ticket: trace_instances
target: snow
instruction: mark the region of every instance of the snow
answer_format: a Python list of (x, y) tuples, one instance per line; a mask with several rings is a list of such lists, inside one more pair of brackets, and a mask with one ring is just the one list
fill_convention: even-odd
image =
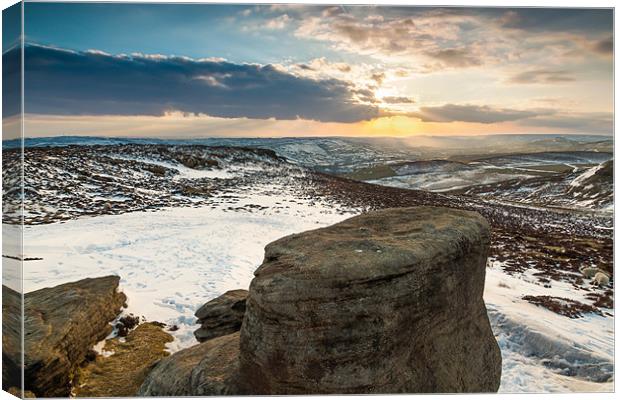
[(604, 167), (604, 163), (599, 164), (599, 165), (589, 168), (584, 172), (578, 176), (572, 181), (570, 182), (570, 186), (577, 187), (581, 186), (587, 179), (595, 175), (597, 171)]
[[(573, 376), (581, 369), (594, 364), (597, 370), (608, 368), (613, 372), (614, 350), (614, 317), (606, 317), (589, 314), (581, 318), (571, 319), (529, 303), (521, 298), (526, 295), (549, 295), (587, 302), (582, 293), (575, 291), (569, 284), (553, 281), (551, 289), (543, 287), (532, 275), (524, 274), (511, 276), (503, 272), (498, 264), (487, 269), (484, 297), (491, 323), (502, 353), (503, 365), (500, 392), (564, 392), (587, 391), (613, 391), (613, 382), (594, 382)], [(614, 310), (604, 310), (612, 314)], [(551, 368), (543, 364), (551, 364)]]
[(528, 178), (532, 176), (525, 174), (513, 174), (490, 172), (482, 168), (467, 170), (443, 172), (443, 171), (423, 173), (408, 175), (400, 175), (368, 181), (372, 183), (387, 186), (441, 192), (465, 188), (470, 186), (496, 183), (517, 178)]
[(26, 292), (84, 278), (114, 274), (121, 276), (121, 288), (128, 297), (128, 308), (125, 312), (145, 316), (147, 320), (155, 320), (178, 326), (179, 330), (171, 333), (176, 339), (169, 347), (172, 352), (196, 343), (192, 331), (196, 329), (194, 313), (201, 305), (229, 290), (248, 287), (254, 271), (262, 261), (266, 244), (283, 236), (332, 224), (350, 216), (336, 213), (335, 208), (291, 197), (255, 193), (247, 196), (235, 205), (255, 204), (270, 207), (259, 212), (229, 211), (223, 207), (171, 208), (153, 212), (139, 212), (83, 218), (55, 224), (26, 226), (24, 232), (26, 257), (42, 257), (41, 261), (30, 261), (24, 264), (24, 287)]
[(22, 292), (22, 263), (17, 259), (6, 257), (5, 256), (22, 258), (22, 229), (20, 225), (16, 225), (2, 224), (2, 280), (3, 284), (17, 292)]
[(116, 155), (112, 155), (109, 157), (121, 160), (125, 160), (138, 161), (143, 163), (175, 170), (179, 173), (174, 178), (175, 180), (186, 179), (198, 179), (205, 178), (212, 179), (216, 178), (225, 179), (233, 177), (235, 174), (223, 169), (196, 169), (190, 168), (178, 163), (173, 163), (159, 160), (155, 160), (151, 158), (136, 157), (132, 157)]

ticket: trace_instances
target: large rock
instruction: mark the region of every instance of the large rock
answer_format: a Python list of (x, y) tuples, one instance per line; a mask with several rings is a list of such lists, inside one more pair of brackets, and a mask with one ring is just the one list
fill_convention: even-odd
[(126, 299), (123, 293), (118, 292), (119, 276), (107, 276), (102, 278), (87, 279), (30, 292), (25, 295), (25, 354), (24, 367), (26, 389), (30, 390), (38, 397), (66, 397), (70, 394), (72, 378), (78, 365), (83, 362), (90, 349), (98, 342), (104, 339), (113, 330), (109, 323), (117, 316)]
[(229, 291), (218, 297), (208, 302), (198, 309), (195, 315), (202, 326), (194, 332), (196, 339), (201, 342), (217, 337), (227, 335), (239, 331), (245, 314), (245, 305), (248, 294), (247, 290), (238, 289)]
[(497, 391), (500, 383), (501, 355), (491, 329), (483, 299), (486, 260), (489, 243), (489, 229), (485, 220), (476, 213), (444, 208), (421, 207), (417, 208), (389, 209), (361, 215), (329, 227), (289, 236), (267, 245), (263, 264), (257, 270), (251, 285), (240, 340), (240, 374), (256, 394), (479, 392)]
[(501, 355), (490, 326), (483, 299), (486, 257), (489, 245), (489, 229), (485, 220), (475, 213), (443, 208), (422, 207), (383, 210), (362, 215), (329, 227), (286, 237), (267, 245), (264, 262), (255, 273), (246, 303), (246, 312), (240, 333), (212, 339), (163, 359), (153, 370), (140, 389), (139, 395), (170, 396), (238, 394), (262, 394), (476, 392), (496, 391), (500, 385)]
[(239, 353), (239, 332), (212, 339), (192, 347), (180, 351), (160, 361), (147, 377), (138, 392), (137, 396), (188, 396), (231, 395), (241, 394), (238, 375), (239, 367), (238, 359)]

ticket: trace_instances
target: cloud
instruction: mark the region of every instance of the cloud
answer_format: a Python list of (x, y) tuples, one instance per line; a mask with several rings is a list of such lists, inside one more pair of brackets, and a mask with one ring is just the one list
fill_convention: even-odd
[(14, 47), (13, 50), (2, 53), (2, 94), (3, 98), (2, 105), (2, 112), (3, 118), (14, 116), (21, 112), (21, 57), (20, 47)]
[(596, 133), (609, 134), (613, 133), (613, 113), (595, 113), (559, 112), (552, 115), (539, 116), (521, 121), (519, 125), (527, 126), (551, 128), (556, 128), (575, 133)]
[(374, 91), (386, 81), (390, 80), (388, 73), (377, 66), (372, 64), (358, 63), (331, 62), (324, 57), (312, 59), (303, 63), (292, 63), (274, 64), (275, 67), (285, 72), (294, 74), (299, 77), (307, 78), (315, 80), (334, 79), (354, 83), (355, 88), (352, 92), (359, 93), (363, 93), (367, 100), (359, 100), (374, 104), (379, 102), (374, 96)]
[(519, 109), (501, 108), (484, 105), (467, 105), (446, 104), (441, 106), (429, 107), (421, 107), (419, 111), (408, 114), (425, 122), (447, 123), (454, 122), (464, 122), (486, 124), (492, 124), (509, 122), (520, 126), (529, 128), (534, 127), (564, 131), (569, 133), (598, 134), (613, 134), (613, 113), (599, 112), (579, 112), (546, 108), (528, 109)]
[(503, 108), (496, 108), (488, 106), (470, 105), (444, 104), (446, 105), (431, 107), (421, 107), (418, 112), (411, 113), (411, 115), (420, 119), (424, 122), (469, 122), (487, 124), (497, 123), (520, 120), (537, 116), (539, 112), (530, 110), (522, 110)]
[(415, 103), (415, 100), (411, 98), (407, 97), (397, 96), (386, 96), (381, 99), (384, 103), (393, 104), (411, 104)]
[(370, 77), (371, 80), (375, 82), (379, 86), (382, 84), (386, 77), (385, 73), (383, 72), (374, 72)]
[(508, 82), (512, 83), (525, 84), (544, 83), (542, 84), (571, 82), (576, 80), (572, 74), (568, 70), (540, 69), (534, 69), (519, 73), (509, 78)]
[(466, 67), (481, 65), (482, 63), (481, 59), (473, 54), (471, 50), (466, 48), (450, 48), (448, 49), (442, 49), (425, 53), (429, 56), (440, 61), (445, 65), (451, 67), (463, 68)]
[(216, 117), (231, 118), (242, 117), (264, 119), (272, 118), (285, 120), (304, 119), (328, 122), (353, 122), (372, 119), (381, 113), (374, 104), (361, 104), (355, 99), (362, 95), (368, 97), (368, 93), (362, 93), (349, 81), (337, 79), (314, 79), (293, 74), (270, 65), (242, 64), (210, 59), (194, 59), (179, 56), (111, 55), (100, 52), (79, 52), (30, 44), (25, 47), (26, 69), (26, 113), (69, 115), (160, 115), (173, 110), (195, 114), (204, 114)]
[(469, 16), (465, 16), (454, 13), (440, 13), (436, 10), (425, 8), (373, 8), (370, 15), (367, 7), (352, 7), (350, 13), (343, 12), (340, 8), (325, 8), (321, 16), (316, 16), (311, 12), (301, 15), (296, 15), (298, 27), (294, 34), (301, 38), (328, 42), (338, 50), (375, 57), (383, 62), (396, 58), (400, 61), (409, 60), (413, 57), (420, 57), (425, 61), (439, 62), (439, 67), (462, 67), (478, 65), (482, 62), (474, 57), (473, 50), (466, 46), (456, 46), (455, 43), (460, 42), (463, 24), (475, 25), (477, 23)]
[(492, 19), (495, 14), (495, 22), (500, 26), (504, 28), (538, 33), (545, 32), (569, 32), (591, 34), (597, 34), (601, 32), (611, 32), (613, 28), (613, 11), (611, 8), (605, 9), (563, 8), (539, 8), (517, 8), (505, 11), (501, 9), (481, 9), (479, 13), (489, 15)]
[(291, 19), (290, 18), (287, 14), (284, 14), (267, 21), (264, 26), (268, 29), (273, 30), (279, 30), (283, 29), (287, 26)]
[(613, 10), (560, 9), (448, 8), (410, 7), (347, 7), (345, 12), (339, 8), (324, 8), (318, 17), (315, 8), (310, 8), (304, 13), (294, 14), (297, 28), (294, 34), (301, 38), (329, 43), (335, 50), (373, 57), (383, 64), (416, 66), (417, 73), (432, 73), (449, 69), (473, 68), (482, 66), (529, 65), (541, 65), (567, 63), (583, 57), (584, 49), (602, 56), (609, 53), (610, 42), (606, 39), (612, 31)]
[(610, 55), (610, 57), (613, 53), (613, 39), (614, 38), (611, 37), (604, 39), (595, 42), (592, 47), (592, 50), (597, 53), (604, 55)]

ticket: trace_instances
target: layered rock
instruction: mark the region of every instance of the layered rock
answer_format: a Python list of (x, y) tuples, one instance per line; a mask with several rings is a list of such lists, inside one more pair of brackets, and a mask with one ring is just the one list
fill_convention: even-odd
[(248, 295), (248, 291), (239, 289), (229, 291), (205, 304), (197, 310), (195, 314), (201, 327), (194, 332), (196, 339), (201, 342), (217, 337), (227, 335), (239, 331), (244, 317), (246, 299)]
[(497, 391), (500, 382), (501, 356), (490, 326), (482, 296), (490, 231), (485, 220), (475, 213), (443, 208), (420, 207), (383, 210), (362, 215), (329, 227), (285, 237), (266, 246), (264, 263), (257, 270), (251, 284), (240, 336), (234, 334), (210, 340), (162, 360), (147, 378), (139, 393), (145, 395), (294, 394), (464, 392)]
[(21, 339), (22, 325), (21, 294), (3, 284), (2, 289), (2, 390), (7, 391), (13, 389), (22, 392), (17, 388), (21, 388)]
[(473, 392), (497, 391), (500, 382), (501, 355), (491, 329), (483, 299), (486, 258), (489, 244), (489, 229), (485, 220), (476, 213), (444, 208), (421, 207), (401, 209), (389, 209), (358, 216), (329, 227), (286, 237), (267, 246), (263, 263), (256, 272), (250, 287), (246, 315), (241, 332), (240, 364), (241, 374), (257, 394)]
[(242, 394), (239, 376), (239, 331), (232, 334), (212, 339), (198, 345), (177, 352), (159, 362), (146, 379), (138, 392), (138, 396), (190, 396), (233, 395)]
[(25, 312), (24, 326), (25, 330), (24, 344), (25, 348), (24, 370), (26, 389), (32, 391), (38, 397), (66, 397), (70, 394), (72, 378), (79, 364), (83, 362), (87, 354), (95, 344), (105, 338), (113, 329), (109, 323), (117, 316), (126, 299), (123, 293), (118, 292), (119, 276), (107, 276), (102, 278), (87, 279), (26, 293), (24, 302)]

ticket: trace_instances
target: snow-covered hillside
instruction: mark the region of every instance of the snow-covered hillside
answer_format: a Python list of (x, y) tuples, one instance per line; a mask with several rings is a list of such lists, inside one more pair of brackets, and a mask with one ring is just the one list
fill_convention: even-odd
[[(490, 200), (498, 200), (540, 206), (569, 207), (582, 209), (603, 210), (610, 210), (613, 205), (613, 162), (611, 153), (583, 152), (549, 152), (545, 153), (511, 155), (483, 158), (465, 163), (445, 160), (420, 161), (390, 164), (383, 168), (384, 176), (369, 181), (373, 183), (394, 187), (471, 195)], [(389, 168), (391, 173), (385, 173), (385, 168)]]
[(570, 171), (548, 175), (527, 177), (523, 176), (514, 178), (493, 184), (483, 183), (469, 187), (459, 192), (464, 194), (477, 196), (483, 198), (509, 201), (540, 206), (549, 206), (613, 212), (614, 195), (613, 186), (613, 160), (609, 160), (596, 165), (585, 167), (575, 167)]

